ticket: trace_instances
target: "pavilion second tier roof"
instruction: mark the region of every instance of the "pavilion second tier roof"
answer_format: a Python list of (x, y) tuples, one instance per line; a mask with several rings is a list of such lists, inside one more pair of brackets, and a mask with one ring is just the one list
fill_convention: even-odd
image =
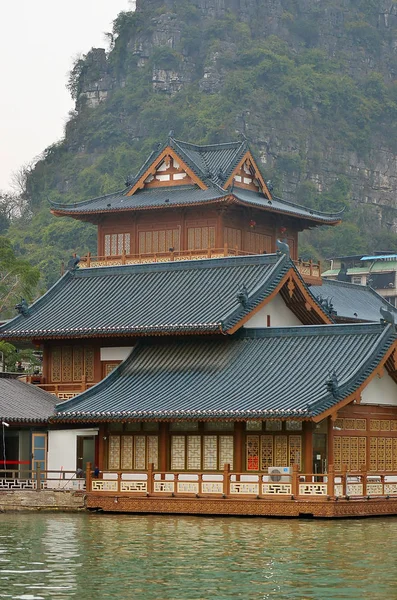
[[(233, 336), (217, 338), (164, 338), (155, 344), (150, 338), (142, 338), (126, 360), (102, 382), (71, 400), (57, 405), (55, 420), (86, 420), (97, 421), (120, 420), (162, 420), (185, 419), (189, 420), (278, 418), (315, 419), (352, 396), (394, 348), (396, 336), (393, 326), (383, 327), (377, 324), (363, 325), (359, 324), (242, 330)], [(336, 373), (337, 385), (331, 390), (329, 385), (330, 370)]]
[[(341, 221), (342, 212), (328, 213), (314, 210), (293, 202), (289, 202), (276, 197), (271, 198), (269, 191), (259, 188), (257, 193), (232, 184), (234, 170), (248, 153), (253, 160), (246, 141), (207, 145), (198, 145), (176, 140), (170, 137), (166, 143), (151, 153), (136, 175), (130, 178), (126, 187), (114, 193), (88, 200), (70, 204), (58, 203), (51, 203), (51, 210), (55, 215), (91, 219), (96, 214), (103, 214), (126, 211), (137, 211), (159, 209), (169, 210), (176, 207), (199, 206), (211, 203), (234, 203), (274, 213), (279, 213), (301, 218), (310, 226), (316, 224), (335, 224)], [(142, 180), (150, 167), (156, 164), (165, 151), (171, 151), (182, 160), (194, 178), (194, 183), (190, 185), (145, 188)], [(264, 178), (258, 167), (259, 176), (264, 183)], [(265, 189), (267, 184), (263, 183)]]
[[(287, 276), (293, 276), (304, 293), (306, 289), (292, 262), (284, 255), (273, 254), (132, 265), (85, 269), (69, 271), (43, 296), (29, 308), (26, 315), (22, 314), (0, 327), (0, 339), (28, 339), (77, 338), (93, 336), (112, 336), (196, 332), (200, 333), (227, 332), (248, 315), (283, 284)], [(311, 310), (309, 323), (327, 323), (327, 318), (316, 301), (312, 300), (315, 310)], [(307, 298), (312, 298), (306, 290)]]

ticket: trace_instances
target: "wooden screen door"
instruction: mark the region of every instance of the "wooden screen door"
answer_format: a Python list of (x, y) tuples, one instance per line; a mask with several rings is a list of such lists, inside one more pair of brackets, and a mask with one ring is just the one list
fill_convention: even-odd
[(94, 468), (95, 464), (95, 436), (77, 436), (77, 457), (76, 470), (82, 470), (85, 475), (86, 469), (86, 465), (89, 461)]
[(41, 471), (45, 471), (47, 467), (47, 433), (32, 433), (32, 470), (36, 470), (40, 466)]

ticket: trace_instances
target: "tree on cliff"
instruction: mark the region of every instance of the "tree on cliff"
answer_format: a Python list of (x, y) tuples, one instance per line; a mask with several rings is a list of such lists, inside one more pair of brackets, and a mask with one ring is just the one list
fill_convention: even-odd
[(15, 314), (13, 310), (15, 304), (23, 298), (28, 302), (32, 300), (40, 278), (40, 274), (39, 270), (31, 265), (28, 261), (17, 258), (10, 241), (3, 236), (0, 236), (0, 318), (12, 316)]

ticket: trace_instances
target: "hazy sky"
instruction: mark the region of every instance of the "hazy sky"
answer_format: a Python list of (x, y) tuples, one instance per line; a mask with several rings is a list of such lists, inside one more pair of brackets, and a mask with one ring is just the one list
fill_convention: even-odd
[(0, 22), (2, 26), (0, 38), (0, 72), (1, 82), (0, 105), (0, 189), (9, 189), (12, 172), (35, 157), (48, 146), (61, 138), (68, 113), (74, 106), (65, 85), (73, 60), (79, 53), (85, 53), (92, 47), (106, 47), (106, 42), (103, 33), (111, 30), (113, 20), (121, 10), (131, 10), (130, 0), (0, 0)]

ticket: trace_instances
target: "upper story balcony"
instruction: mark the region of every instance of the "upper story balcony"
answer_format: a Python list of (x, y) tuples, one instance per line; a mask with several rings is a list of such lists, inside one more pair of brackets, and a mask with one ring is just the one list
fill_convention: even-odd
[[(255, 254), (226, 246), (222, 248), (198, 249), (154, 253), (130, 254), (123, 253), (119, 255), (103, 256), (96, 256), (88, 254), (80, 259), (79, 268), (88, 268), (110, 266), (115, 266), (173, 261), (183, 261), (250, 255)], [(307, 285), (321, 285), (321, 267), (320, 262), (316, 263), (312, 261), (294, 260), (294, 264)]]

